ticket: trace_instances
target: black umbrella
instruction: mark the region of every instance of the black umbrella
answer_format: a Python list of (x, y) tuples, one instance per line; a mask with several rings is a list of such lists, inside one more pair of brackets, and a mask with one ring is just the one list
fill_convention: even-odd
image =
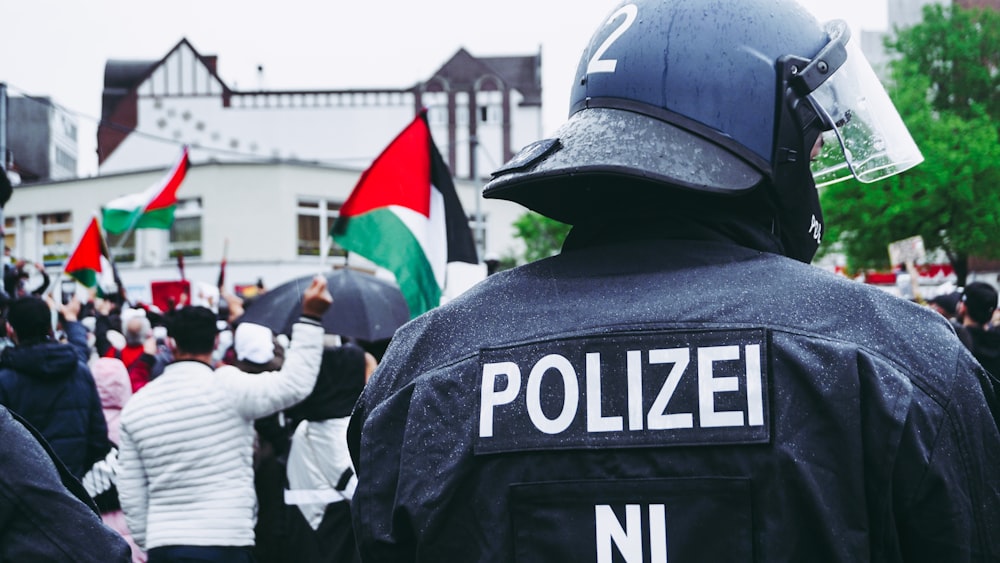
[[(325, 274), (330, 292), (334, 299), (333, 304), (322, 319), (326, 333), (351, 337), (371, 342), (390, 338), (399, 327), (410, 319), (408, 306), (398, 286), (369, 274), (349, 269), (337, 269)], [(250, 322), (266, 326), (277, 334), (290, 334), (291, 327), (301, 314), (302, 295), (313, 279), (311, 275), (294, 279), (261, 294), (248, 303), (246, 310), (239, 322)]]

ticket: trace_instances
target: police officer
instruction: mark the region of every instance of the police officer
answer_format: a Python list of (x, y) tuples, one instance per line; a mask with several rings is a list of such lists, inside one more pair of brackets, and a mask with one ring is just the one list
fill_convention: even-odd
[(467, 294), (401, 328), (355, 409), (349, 436), (359, 478), (352, 509), (360, 551), (365, 561), (672, 561), (985, 561), (1000, 558), (1000, 434), (997, 423), (997, 386), (941, 318), (932, 311), (808, 265), (824, 234), (816, 186), (851, 175), (868, 183), (920, 163), (920, 154), (843, 22), (821, 25), (791, 0), (625, 0), (604, 19), (581, 57), (572, 92), (571, 116), (552, 138), (535, 142), (494, 173), (484, 195), (513, 201), (574, 226), (560, 255), (492, 276)]

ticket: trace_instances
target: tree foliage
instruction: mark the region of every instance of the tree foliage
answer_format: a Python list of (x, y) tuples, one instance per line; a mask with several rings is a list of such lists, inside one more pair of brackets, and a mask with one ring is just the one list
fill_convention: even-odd
[(923, 22), (911, 28), (899, 30), (896, 38), (887, 42), (887, 48), (899, 55), (890, 65), (889, 93), (926, 161), (905, 173), (870, 185), (851, 180), (823, 188), (822, 199), (828, 227), (827, 241), (836, 241), (847, 256), (849, 269), (882, 268), (888, 266), (888, 243), (915, 235), (923, 236), (927, 249), (944, 249), (963, 282), (968, 255), (1000, 259), (1000, 179), (1000, 138), (998, 132), (1000, 89), (998, 66), (1000, 55), (1000, 13), (934, 5), (925, 8)]
[(523, 240), (525, 247), (525, 252), (523, 258), (525, 262), (531, 262), (554, 255), (558, 253), (566, 236), (570, 229), (570, 225), (559, 222), (534, 212), (528, 212), (521, 216), (514, 222), (515, 236)]

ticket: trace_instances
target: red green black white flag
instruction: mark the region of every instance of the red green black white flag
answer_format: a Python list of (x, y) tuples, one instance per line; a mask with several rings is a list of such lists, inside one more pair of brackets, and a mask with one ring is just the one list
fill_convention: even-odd
[(98, 286), (106, 274), (111, 274), (112, 268), (109, 258), (109, 252), (98, 222), (97, 218), (93, 217), (84, 232), (73, 252), (65, 263), (63, 271), (88, 288)]
[(177, 200), (176, 193), (186, 175), (189, 166), (188, 147), (184, 146), (180, 157), (160, 182), (141, 192), (127, 195), (116, 199), (106, 204), (102, 210), (103, 225), (106, 231), (116, 235), (136, 229), (170, 229), (173, 223)]
[(426, 117), (426, 111), (422, 111), (384, 150), (364, 173), (343, 206), (331, 232), (332, 238), (345, 249), (358, 254), (393, 272), (410, 309), (411, 319), (439, 305), (446, 280), (447, 264), (454, 262), (478, 263), (473, 237), (449, 171), (432, 139)]

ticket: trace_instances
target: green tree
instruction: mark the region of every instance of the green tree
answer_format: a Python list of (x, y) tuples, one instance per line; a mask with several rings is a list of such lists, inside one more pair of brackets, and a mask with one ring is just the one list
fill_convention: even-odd
[(905, 80), (914, 76), (926, 77), (929, 81), (925, 93), (934, 109), (954, 112), (964, 118), (976, 118), (981, 110), (994, 119), (1000, 119), (1000, 12), (986, 8), (966, 9), (959, 6), (947, 7), (937, 4), (924, 6), (922, 23), (907, 29), (898, 30), (895, 38), (886, 41), (886, 48), (902, 56), (891, 63), (893, 80)]
[(522, 239), (525, 245), (524, 262), (531, 262), (554, 255), (558, 253), (566, 236), (570, 229), (570, 225), (559, 222), (534, 212), (528, 212), (519, 217), (513, 224), (516, 237)]
[(888, 266), (888, 243), (915, 235), (922, 235), (927, 249), (942, 248), (955, 268), (960, 284), (964, 284), (969, 255), (1000, 258), (1000, 143), (998, 135), (998, 59), (1000, 55), (1000, 14), (990, 11), (934, 6), (925, 7), (923, 23), (898, 32), (896, 39), (887, 42), (887, 47), (900, 56), (891, 63), (889, 91), (926, 161), (907, 172), (871, 185), (852, 180), (826, 187), (821, 195), (827, 219), (827, 242), (834, 242), (847, 256), (850, 270)]

